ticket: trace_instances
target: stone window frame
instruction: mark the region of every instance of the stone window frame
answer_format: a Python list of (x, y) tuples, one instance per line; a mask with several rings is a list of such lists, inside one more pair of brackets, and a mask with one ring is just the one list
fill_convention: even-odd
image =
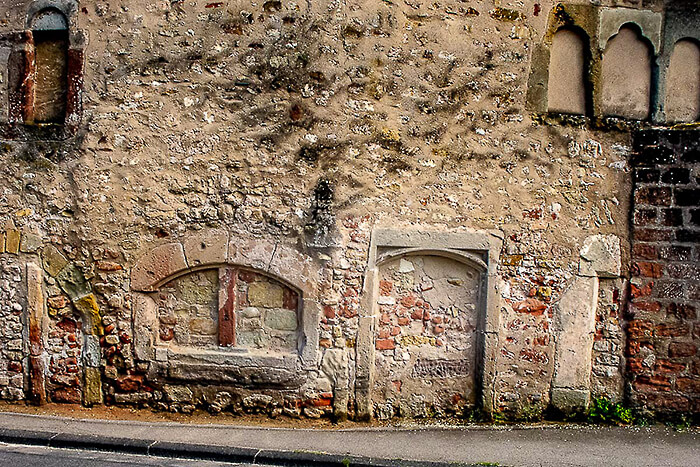
[(373, 413), (372, 392), (374, 381), (376, 327), (379, 315), (377, 300), (379, 296), (379, 265), (401, 257), (420, 255), (440, 256), (452, 259), (479, 270), (482, 275), (482, 292), (477, 323), (476, 376), (477, 405), (489, 418), (494, 412), (496, 365), (501, 321), (501, 305), (500, 282), (497, 271), (499, 258), (503, 243), (503, 232), (495, 230), (449, 232), (426, 230), (406, 230), (377, 228), (372, 233), (367, 270), (364, 283), (362, 313), (360, 317), (356, 348), (356, 371), (355, 392), (358, 419), (370, 419)]
[[(23, 31), (12, 33), (0, 39), (0, 44), (10, 49), (7, 59), (7, 78), (8, 83), (7, 102), (7, 122), (0, 126), (0, 136), (7, 139), (24, 141), (39, 140), (66, 140), (76, 135), (82, 116), (82, 98), (86, 37), (78, 27), (78, 2), (74, 0), (36, 0), (29, 5)], [(35, 54), (33, 32), (34, 20), (45, 11), (56, 11), (66, 19), (68, 32), (66, 103), (64, 121), (60, 123), (50, 123), (34, 124)]]
[[(664, 62), (663, 54), (666, 53), (670, 63), (670, 52), (664, 52), (663, 46), (666, 32), (669, 28), (668, 17), (664, 22), (664, 14), (656, 11), (621, 7), (601, 7), (593, 5), (558, 3), (550, 11), (547, 24), (540, 43), (534, 45), (532, 54), (526, 101), (526, 108), (540, 118), (553, 117), (555, 121), (583, 124), (587, 119), (602, 120), (609, 118), (602, 113), (602, 62), (605, 49), (609, 40), (616, 35), (623, 26), (630, 25), (639, 29), (642, 38), (646, 40), (651, 49), (651, 94), (649, 106), (649, 117), (642, 122), (656, 123), (660, 121), (660, 110), (666, 71), (659, 64)], [(589, 71), (585, 84), (588, 88), (586, 92), (587, 115), (565, 115), (548, 111), (548, 94), (549, 64), (553, 37), (559, 30), (569, 28), (586, 35), (589, 43), (588, 63)]]
[[(173, 242), (159, 245), (142, 256), (131, 269), (131, 288), (133, 304), (133, 331), (135, 356), (137, 360), (149, 364), (149, 375), (178, 379), (194, 378), (212, 381), (209, 369), (213, 365), (234, 371), (242, 369), (253, 375), (249, 380), (265, 384), (270, 374), (281, 387), (299, 386), (299, 370), (309, 370), (318, 368), (319, 344), (320, 302), (318, 294), (320, 266), (311, 258), (282, 243), (258, 239), (237, 237), (221, 230), (211, 230), (187, 237), (181, 242)], [(181, 353), (165, 345), (158, 345), (155, 337), (158, 329), (156, 302), (148, 295), (174, 279), (193, 272), (212, 269), (225, 270), (232, 267), (249, 270), (269, 277), (293, 289), (299, 296), (299, 330), (298, 353), (265, 355), (237, 347), (223, 347), (219, 349), (189, 349)], [(235, 377), (223, 377), (215, 382), (232, 383), (238, 381)], [(276, 369), (288, 376), (287, 380), (275, 373)]]

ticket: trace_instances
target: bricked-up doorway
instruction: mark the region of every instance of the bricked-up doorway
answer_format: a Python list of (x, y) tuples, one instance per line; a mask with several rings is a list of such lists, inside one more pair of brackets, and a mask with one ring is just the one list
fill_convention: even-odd
[(377, 327), (375, 363), (376, 373), (373, 395), (376, 416), (382, 420), (398, 415), (413, 417), (427, 417), (432, 414), (449, 415), (462, 415), (465, 409), (475, 408), (477, 400), (477, 337), (479, 301), (482, 297), (482, 276), (480, 268), (441, 255), (416, 253), (388, 259), (379, 265), (379, 293), (377, 300), (379, 311), (379, 323)]
[(456, 414), (478, 408), (491, 415), (493, 409), (494, 379), (500, 315), (496, 268), (502, 243), (501, 232), (484, 231), (444, 232), (378, 229), (373, 232), (368, 272), (365, 282), (366, 314), (360, 318), (357, 351), (357, 370), (355, 389), (358, 418), (387, 418), (395, 415), (419, 417), (423, 416)]
[(273, 278), (258, 272), (234, 266), (224, 266), (219, 268), (195, 271), (173, 279), (151, 294), (157, 306), (158, 320), (158, 344), (183, 350), (187, 348), (212, 349), (233, 347), (243, 349), (258, 350), (270, 353), (288, 353), (297, 351), (298, 329), (299, 294), (288, 286)]

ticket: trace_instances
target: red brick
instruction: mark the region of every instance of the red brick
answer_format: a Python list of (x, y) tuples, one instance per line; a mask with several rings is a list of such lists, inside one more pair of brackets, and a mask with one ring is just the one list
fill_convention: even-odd
[(695, 344), (682, 342), (672, 342), (669, 346), (668, 353), (670, 357), (689, 357), (694, 356), (697, 352), (697, 348)]
[(640, 287), (634, 284), (631, 284), (630, 289), (630, 298), (633, 300), (638, 298), (650, 296), (652, 293), (654, 284), (653, 280)]
[(324, 316), (327, 318), (332, 319), (336, 317), (336, 312), (333, 306), (327, 305), (323, 306)]
[(96, 263), (96, 267), (98, 270), (105, 271), (118, 271), (123, 269), (121, 265), (117, 263), (113, 262), (103, 261), (99, 261)]
[(655, 375), (653, 376), (639, 376), (634, 383), (635, 389), (642, 392), (651, 391), (670, 391), (672, 386), (669, 378), (665, 376), (659, 375)]
[(138, 391), (141, 387), (144, 381), (144, 377), (140, 375), (129, 375), (120, 378), (115, 381), (115, 384), (118, 389), (124, 392), (133, 392)]
[(423, 318), (423, 310), (421, 309), (414, 309), (411, 314), (411, 319), (416, 320), (422, 320)]
[(391, 350), (395, 349), (396, 345), (394, 340), (390, 339), (378, 339), (376, 342), (376, 349), (379, 350)]
[(384, 280), (380, 280), (379, 287), (380, 295), (387, 296), (391, 295), (390, 294), (393, 289), (393, 283), (389, 281)]
[(433, 333), (436, 334), (441, 334), (443, 333), (445, 329), (444, 326), (440, 325), (435, 325), (433, 328)]
[(78, 404), (81, 402), (81, 398), (80, 389), (73, 387), (67, 388), (59, 388), (52, 391), (51, 396), (52, 401), (58, 403), (69, 403)]
[(664, 206), (671, 206), (673, 199), (671, 187), (644, 186), (636, 190), (635, 195), (635, 204), (642, 204)]
[(675, 315), (677, 318), (685, 320), (692, 320), (696, 319), (697, 315), (695, 307), (687, 304), (671, 303), (666, 310), (669, 315)]
[(631, 305), (633, 311), (641, 311), (656, 312), (661, 311), (662, 307), (661, 303), (654, 301), (640, 301), (636, 302), (633, 302)]
[(410, 324), (410, 319), (407, 317), (399, 317), (398, 320), (398, 324), (401, 326), (405, 326)]
[(659, 259), (659, 255), (657, 247), (653, 245), (640, 243), (635, 243), (633, 247), (632, 254), (634, 258), (637, 258), (651, 260)]
[(668, 394), (654, 394), (653, 397), (649, 397), (648, 400), (649, 405), (655, 410), (661, 412), (668, 412), (679, 413), (688, 411), (689, 407), (689, 401), (686, 397)]
[(685, 393), (700, 394), (700, 378), (689, 378), (678, 378), (676, 381), (676, 389), (681, 392)]
[(645, 228), (643, 229), (634, 229), (634, 237), (635, 241), (650, 242), (671, 241), (675, 239), (675, 235), (674, 230), (652, 229)]
[(634, 224), (640, 226), (652, 224), (656, 224), (657, 214), (656, 209), (636, 209), (634, 213)]
[(667, 359), (657, 359), (654, 367), (654, 371), (660, 373), (673, 374), (677, 374), (685, 370), (687, 364), (679, 362), (675, 362)]
[(513, 306), (514, 311), (520, 313), (526, 313), (536, 315), (542, 315), (547, 308), (546, 304), (536, 299), (532, 298), (527, 299), (516, 303)]
[(637, 373), (642, 372), (644, 368), (642, 364), (643, 360), (642, 358), (635, 357), (631, 357), (627, 359), (627, 371), (631, 373)]
[(409, 295), (402, 298), (401, 297), (400, 304), (406, 308), (410, 308), (414, 306), (416, 302), (416, 297), (412, 295)]
[(383, 327), (379, 330), (378, 337), (380, 339), (387, 339), (389, 336), (389, 328), (385, 327)]
[(332, 346), (332, 342), (330, 339), (326, 338), (323, 338), (319, 340), (319, 345), (322, 347), (327, 348), (331, 348)]
[(660, 278), (663, 273), (663, 265), (658, 263), (646, 262), (635, 262), (632, 267), (632, 274), (636, 276), (646, 277), (653, 278)]
[(655, 331), (655, 336), (666, 337), (678, 337), (687, 335), (690, 331), (690, 327), (686, 324), (678, 323), (661, 323), (656, 326)]
[(391, 329), (391, 336), (396, 336), (400, 334), (401, 332), (401, 328), (397, 326), (396, 326)]

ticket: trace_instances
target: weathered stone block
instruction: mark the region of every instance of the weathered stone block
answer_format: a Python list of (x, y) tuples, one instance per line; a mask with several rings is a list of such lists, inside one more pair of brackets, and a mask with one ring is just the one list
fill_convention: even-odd
[(192, 267), (204, 264), (226, 263), (228, 244), (228, 236), (227, 232), (220, 230), (208, 230), (208, 231), (187, 237), (184, 241), (184, 253), (189, 267)]
[(55, 277), (65, 268), (68, 263), (68, 261), (56, 247), (52, 245), (48, 245), (43, 248), (41, 255), (44, 269), (50, 276)]
[(91, 293), (91, 288), (83, 274), (72, 262), (65, 266), (56, 277), (56, 279), (64, 292), (74, 301), (76, 301), (85, 296)]
[(593, 277), (619, 277), (621, 264), (620, 239), (614, 235), (595, 235), (586, 238), (580, 253), (579, 275)]
[(551, 392), (551, 405), (564, 414), (571, 415), (584, 413), (587, 411), (590, 401), (590, 391), (586, 390), (565, 388), (553, 388)]
[(248, 291), (248, 297), (250, 305), (254, 307), (269, 308), (281, 308), (283, 305), (283, 289), (281, 286), (265, 281), (259, 281), (250, 284)]
[(5, 248), (8, 253), (14, 254), (18, 254), (20, 245), (21, 238), (21, 234), (19, 230), (12, 229), (8, 229), (5, 233)]
[(182, 386), (166, 385), (164, 389), (165, 394), (168, 401), (180, 403), (185, 402), (192, 402), (194, 397), (193, 391), (187, 387)]
[(84, 374), (83, 397), (83, 405), (89, 406), (102, 403), (102, 395), (101, 372), (100, 368), (87, 367), (83, 369)]
[(217, 332), (217, 323), (211, 319), (205, 318), (195, 318), (190, 321), (189, 326), (191, 332), (195, 334), (208, 335), (215, 335)]
[(26, 253), (35, 253), (41, 248), (42, 244), (42, 238), (41, 236), (29, 233), (26, 233), (21, 236), (20, 251)]
[(265, 312), (265, 325), (270, 328), (283, 331), (292, 331), (296, 330), (298, 325), (297, 318), (297, 313), (294, 311), (283, 309), (270, 309)]
[(133, 290), (140, 291), (152, 291), (158, 282), (177, 272), (187, 268), (183, 247), (180, 243), (168, 243), (160, 246), (152, 250), (140, 258), (132, 269), (131, 276), (131, 284)]

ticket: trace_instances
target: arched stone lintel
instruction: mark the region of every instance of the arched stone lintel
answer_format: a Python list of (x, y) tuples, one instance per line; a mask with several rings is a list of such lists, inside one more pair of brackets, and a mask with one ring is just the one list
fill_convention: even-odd
[(222, 230), (211, 230), (188, 237), (181, 243), (175, 242), (159, 245), (140, 257), (131, 270), (131, 286), (133, 291), (152, 292), (169, 280), (194, 271), (213, 268), (229, 264), (238, 266), (267, 274), (301, 292), (307, 298), (316, 298), (320, 267), (309, 257), (284, 244), (257, 239), (235, 237)]
[(643, 37), (647, 39), (652, 46), (653, 55), (658, 55), (661, 49), (661, 34), (663, 15), (660, 13), (647, 10), (641, 10), (622, 8), (603, 8), (600, 13), (598, 39), (598, 46), (600, 51), (604, 51), (609, 41), (613, 36), (617, 35), (622, 27), (630, 24), (639, 28)]
[(380, 255), (376, 261), (376, 266), (380, 266), (385, 263), (398, 258), (409, 256), (438, 256), (448, 258), (478, 270), (484, 273), (488, 271), (488, 265), (480, 258), (475, 254), (463, 251), (439, 248), (437, 249), (415, 247), (417, 248), (407, 248), (393, 251)]

